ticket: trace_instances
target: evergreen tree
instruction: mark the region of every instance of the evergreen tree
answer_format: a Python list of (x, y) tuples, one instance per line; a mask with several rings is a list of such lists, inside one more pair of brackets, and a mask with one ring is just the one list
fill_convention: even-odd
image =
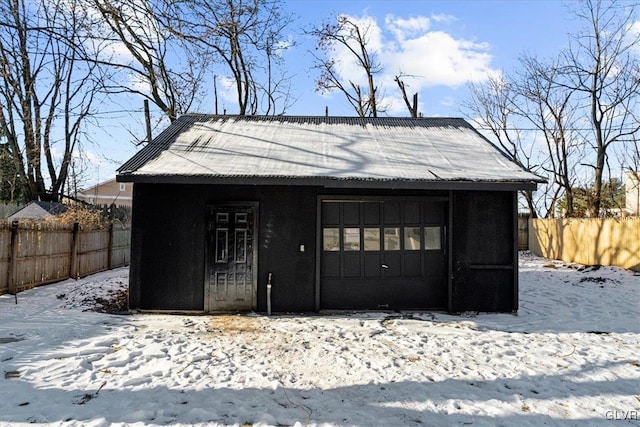
[(19, 176), (15, 164), (12, 159), (8, 144), (2, 143), (0, 146), (0, 201), (5, 202), (23, 201), (23, 196), (22, 186), (20, 184)]

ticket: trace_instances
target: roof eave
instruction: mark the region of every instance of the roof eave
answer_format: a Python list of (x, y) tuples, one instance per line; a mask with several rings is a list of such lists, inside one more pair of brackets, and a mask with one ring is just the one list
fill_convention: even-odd
[(184, 175), (148, 175), (120, 173), (117, 177), (117, 182), (125, 182), (155, 184), (187, 184), (210, 185), (277, 185), (316, 186), (328, 188), (397, 189), (451, 190), (513, 191), (518, 190), (536, 190), (539, 181), (533, 180), (418, 180), (396, 179), (359, 179), (324, 177), (274, 177), (240, 176), (228, 177), (197, 175), (192, 176)]

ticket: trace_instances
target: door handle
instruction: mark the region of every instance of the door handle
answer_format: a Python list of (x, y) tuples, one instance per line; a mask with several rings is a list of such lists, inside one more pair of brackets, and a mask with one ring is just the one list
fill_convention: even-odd
[(388, 269), (389, 267), (388, 265), (384, 264), (383, 265), (382, 263), (381, 268)]

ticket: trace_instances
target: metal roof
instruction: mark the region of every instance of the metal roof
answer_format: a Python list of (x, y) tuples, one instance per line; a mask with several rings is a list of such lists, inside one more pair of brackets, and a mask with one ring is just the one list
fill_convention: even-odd
[(229, 116), (190, 114), (180, 117), (151, 142), (118, 169), (118, 181), (169, 182), (179, 177), (181, 183), (197, 177), (200, 183), (209, 179), (277, 179), (291, 182), (320, 180), (433, 182), (452, 181), (527, 183), (545, 182), (542, 178), (521, 168), (463, 119), (455, 118), (367, 118), (345, 117), (259, 116)]

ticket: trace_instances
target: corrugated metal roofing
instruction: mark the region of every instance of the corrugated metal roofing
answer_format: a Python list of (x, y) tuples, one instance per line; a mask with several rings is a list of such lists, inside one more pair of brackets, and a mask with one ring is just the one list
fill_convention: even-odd
[(121, 178), (134, 181), (144, 177), (207, 177), (230, 178), (238, 177), (275, 178), (324, 178), (346, 180), (529, 182), (545, 182), (541, 178), (519, 167), (464, 120), (456, 118), (387, 118), (272, 116), (226, 116), (190, 114), (180, 117), (144, 148), (118, 169)]

